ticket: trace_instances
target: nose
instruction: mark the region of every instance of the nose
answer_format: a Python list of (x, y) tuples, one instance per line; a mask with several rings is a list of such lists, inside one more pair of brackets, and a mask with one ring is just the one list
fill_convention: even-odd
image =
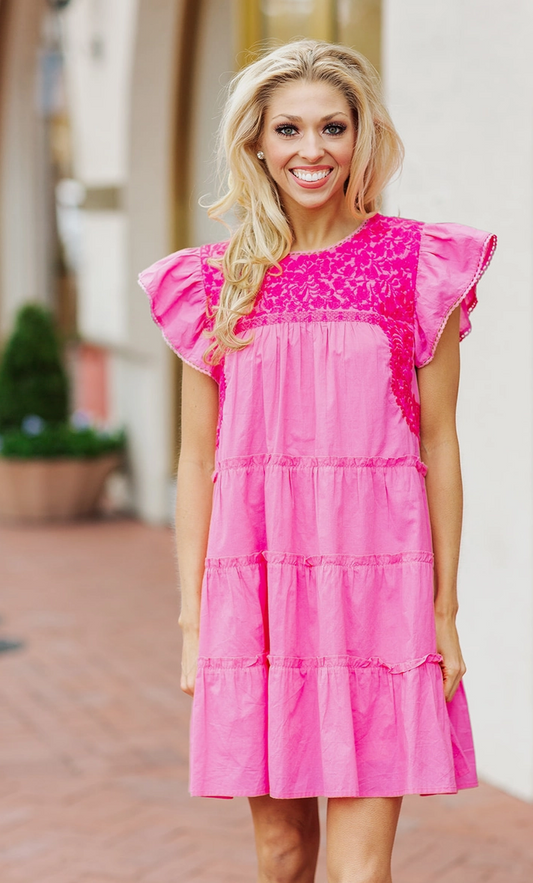
[(304, 136), (300, 144), (299, 152), (302, 158), (310, 163), (314, 163), (323, 157), (325, 151), (324, 151), (319, 134), (313, 131), (309, 131), (304, 134)]

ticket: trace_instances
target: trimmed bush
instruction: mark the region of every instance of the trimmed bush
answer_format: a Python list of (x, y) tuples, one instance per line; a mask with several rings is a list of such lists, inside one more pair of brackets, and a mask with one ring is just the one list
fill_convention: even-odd
[(6, 344), (0, 360), (0, 431), (19, 429), (26, 415), (36, 415), (51, 425), (67, 423), (69, 411), (69, 387), (67, 375), (62, 363), (61, 350), (51, 313), (38, 304), (28, 304), (19, 309), (13, 331)]
[(50, 459), (63, 457), (94, 458), (105, 454), (123, 451), (125, 446), (125, 434), (122, 429), (112, 433), (99, 430), (92, 427), (78, 428), (68, 424), (51, 426), (39, 424), (39, 417), (33, 415), (24, 421), (22, 430), (8, 430), (0, 438), (0, 456), (7, 458), (27, 459), (36, 458)]

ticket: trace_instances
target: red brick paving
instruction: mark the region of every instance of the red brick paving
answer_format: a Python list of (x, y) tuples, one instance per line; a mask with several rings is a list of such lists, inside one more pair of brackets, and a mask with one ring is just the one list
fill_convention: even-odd
[[(179, 691), (179, 629), (172, 535), (169, 529), (154, 529), (135, 522), (114, 520), (60, 527), (32, 529), (0, 528), (0, 637), (21, 637), (25, 648), (0, 656), (0, 743), (0, 881), (4, 883), (251, 883), (256, 880), (253, 834), (247, 800), (190, 799), (187, 792), (187, 751), (190, 699)], [(405, 798), (395, 852), (395, 883), (530, 883), (533, 879), (533, 807), (485, 785), (452, 797)], [(323, 842), (317, 883), (325, 883)], [(320, 800), (323, 820), (326, 801)]]

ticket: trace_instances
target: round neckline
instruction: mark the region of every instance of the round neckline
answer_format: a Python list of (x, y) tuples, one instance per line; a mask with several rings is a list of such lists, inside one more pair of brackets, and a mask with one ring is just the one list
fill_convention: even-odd
[(341, 240), (326, 248), (313, 251), (292, 251), (288, 252), (284, 259), (293, 256), (310, 256), (324, 254), (335, 250), (354, 239), (366, 228), (367, 228), (370, 222), (379, 216), (378, 211), (376, 213), (365, 219), (365, 221), (357, 228)]

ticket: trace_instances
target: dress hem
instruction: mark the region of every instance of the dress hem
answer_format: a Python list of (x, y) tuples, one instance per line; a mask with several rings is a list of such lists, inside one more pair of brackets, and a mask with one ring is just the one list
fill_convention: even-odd
[(276, 799), (299, 799), (313, 797), (336, 798), (348, 798), (397, 797), (413, 795), (420, 796), (434, 796), (450, 794), (456, 794), (460, 791), (479, 787), (479, 780), (468, 780), (454, 787), (437, 788), (431, 787), (415, 788), (376, 794), (341, 792), (330, 794), (317, 793), (316, 790), (305, 792), (297, 792), (282, 796), (261, 790), (253, 793), (248, 792), (236, 792), (230, 795), (199, 793), (189, 791), (189, 796), (217, 799), (232, 799), (242, 797), (249, 797), (270, 796)]

